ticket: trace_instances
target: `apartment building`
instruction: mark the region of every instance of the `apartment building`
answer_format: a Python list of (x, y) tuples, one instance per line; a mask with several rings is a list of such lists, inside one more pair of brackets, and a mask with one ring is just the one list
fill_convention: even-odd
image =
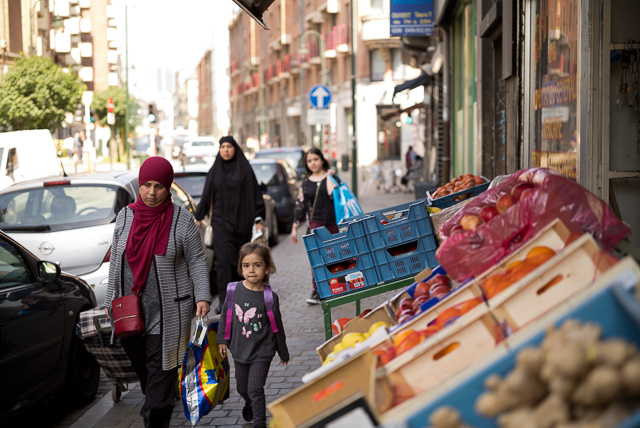
[[(327, 157), (337, 160), (352, 153), (352, 142), (357, 141), (359, 164), (367, 165), (378, 159), (399, 159), (402, 152), (402, 123), (397, 107), (389, 114), (389, 106), (394, 105), (395, 85), (420, 75), (420, 69), (404, 65), (400, 37), (390, 37), (389, 22), (389, 0), (340, 1), (336, 0), (276, 0), (265, 13), (264, 20), (270, 30), (266, 31), (246, 14), (238, 12), (229, 24), (231, 125), (235, 137), (244, 142), (250, 138), (261, 138), (262, 144), (274, 146), (314, 146), (322, 148)], [(331, 90), (330, 124), (314, 124), (307, 121), (310, 107), (309, 90), (318, 84), (324, 84)], [(355, 100), (356, 134), (353, 138), (353, 109)], [(355, 62), (354, 82), (352, 82), (352, 58)]]

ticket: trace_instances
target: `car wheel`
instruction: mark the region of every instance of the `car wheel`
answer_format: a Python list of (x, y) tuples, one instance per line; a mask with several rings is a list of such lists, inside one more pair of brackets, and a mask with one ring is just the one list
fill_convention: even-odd
[(279, 240), (279, 231), (277, 219), (276, 215), (275, 210), (274, 211), (271, 217), (272, 217), (269, 234), (269, 247), (273, 247), (277, 245)]
[(100, 379), (100, 368), (94, 357), (85, 348), (82, 341), (77, 335), (73, 334), (69, 356), (67, 375), (66, 393), (64, 395), (64, 399), (69, 403), (75, 405), (83, 406), (92, 402), (95, 397), (98, 387)]

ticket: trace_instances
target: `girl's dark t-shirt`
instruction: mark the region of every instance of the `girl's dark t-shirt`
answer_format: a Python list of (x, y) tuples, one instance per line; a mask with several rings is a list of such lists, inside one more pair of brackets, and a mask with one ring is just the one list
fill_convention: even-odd
[[(331, 225), (336, 224), (335, 212), (333, 200), (327, 193), (327, 177), (319, 182), (312, 181), (308, 179), (304, 180), (302, 184), (302, 200), (299, 199), (296, 205), (296, 221), (301, 222), (307, 220), (307, 216), (313, 211), (313, 216), (310, 220), (322, 223), (326, 225)], [(315, 209), (313, 208), (317, 190), (317, 200), (315, 205)]]
[(278, 295), (273, 291), (273, 311), (278, 329), (277, 333), (273, 333), (267, 314), (263, 291), (254, 291), (245, 287), (241, 281), (237, 284), (235, 292), (235, 301), (231, 315), (231, 331), (230, 340), (224, 340), (224, 333), (228, 323), (227, 314), (227, 301), (225, 300), (219, 323), (217, 338), (217, 343), (227, 345), (235, 361), (245, 364), (262, 361), (271, 361), (277, 351), (282, 361), (289, 361), (289, 356), (284, 329), (282, 323)]

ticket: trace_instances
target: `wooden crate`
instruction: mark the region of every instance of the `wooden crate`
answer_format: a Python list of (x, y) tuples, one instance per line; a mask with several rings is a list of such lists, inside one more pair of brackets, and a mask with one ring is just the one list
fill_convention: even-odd
[(368, 331), (371, 326), (377, 322), (382, 321), (386, 322), (391, 326), (395, 324), (395, 322), (390, 314), (385, 302), (373, 310), (364, 317), (362, 318), (354, 318), (346, 324), (344, 330), (315, 349), (323, 362), (329, 353), (331, 353), (336, 344), (340, 343), (346, 334), (353, 332), (360, 333), (364, 333)]
[(540, 246), (545, 246), (551, 248), (557, 253), (561, 251), (566, 245), (571, 235), (568, 229), (559, 218), (547, 225), (525, 244), (517, 250), (503, 259), (492, 267), (484, 272), (476, 278), (479, 284), (482, 284), (487, 278), (495, 273), (505, 270), (509, 264), (515, 261), (524, 260), (527, 254), (533, 247)]
[(273, 417), (273, 424), (279, 428), (290, 428), (304, 426), (316, 417), (335, 407), (340, 408), (342, 403), (354, 395), (363, 394), (370, 408), (382, 413), (391, 407), (392, 401), (392, 388), (386, 379), (376, 379), (376, 372), (377, 358), (370, 349), (341, 364), (317, 379), (301, 386), (284, 396), (267, 405)]
[(413, 318), (399, 326), (391, 333), (393, 338), (399, 333), (408, 329), (419, 330), (427, 328), (428, 324), (434, 320), (441, 312), (465, 301), (478, 297), (482, 298), (483, 294), (481, 289), (476, 282), (472, 280), (447, 295), (447, 297), (441, 300), (433, 306), (414, 316)]
[(543, 265), (517, 283), (504, 290), (489, 300), (489, 308), (499, 322), (506, 321), (511, 331), (516, 331), (565, 301), (591, 284), (618, 261), (612, 256), (602, 251), (591, 235), (585, 234)]
[(426, 392), (471, 365), (478, 359), (492, 352), (501, 338), (498, 325), (491, 315), (486, 305), (479, 305), (442, 330), (410, 350), (397, 357), (378, 371), (378, 377), (387, 377), (397, 393), (407, 398)]

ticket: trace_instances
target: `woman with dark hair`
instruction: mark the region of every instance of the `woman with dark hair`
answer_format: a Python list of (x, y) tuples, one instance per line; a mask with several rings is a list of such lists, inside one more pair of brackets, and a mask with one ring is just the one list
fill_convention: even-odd
[(140, 411), (145, 427), (169, 427), (172, 411), (175, 401), (175, 389), (178, 378), (177, 368), (182, 361), (190, 336), (193, 315), (204, 316), (209, 312), (211, 300), (205, 253), (192, 215), (184, 208), (172, 203), (170, 189), (173, 178), (173, 166), (163, 157), (149, 157), (142, 165), (139, 172), (139, 195), (136, 202), (121, 209), (117, 215), (113, 238), (108, 286), (104, 304), (110, 313), (113, 300), (126, 295), (139, 294), (144, 318), (145, 333), (121, 339), (122, 345), (139, 379), (145, 402)]
[(237, 264), (240, 247), (251, 240), (253, 224), (261, 231), (264, 231), (263, 219), (265, 215), (265, 207), (262, 193), (252, 169), (243, 152), (232, 136), (225, 136), (220, 139), (220, 148), (215, 161), (207, 176), (201, 199), (195, 217), (198, 228), (202, 219), (210, 213), (214, 239), (213, 245), (216, 262), (217, 291), (219, 302), (215, 312), (219, 314), (222, 309), (221, 305), (225, 301), (227, 284), (241, 279), (237, 272)]
[[(307, 174), (307, 178), (302, 182), (302, 188), (296, 203), (296, 220), (292, 226), (291, 239), (294, 244), (298, 244), (297, 231), (301, 222), (308, 221), (309, 231), (324, 226), (332, 233), (338, 233), (332, 194), (335, 186), (332, 180), (328, 180), (329, 166), (320, 149), (313, 147), (304, 154), (304, 163)], [(306, 303), (313, 305), (320, 303), (317, 287), (314, 279), (312, 278), (313, 287), (312, 292)]]

